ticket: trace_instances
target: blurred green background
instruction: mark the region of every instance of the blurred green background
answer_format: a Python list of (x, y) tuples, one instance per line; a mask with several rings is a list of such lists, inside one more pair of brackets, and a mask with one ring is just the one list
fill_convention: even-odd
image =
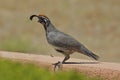
[[(11, 51), (25, 52), (39, 54), (43, 54), (48, 55), (52, 54), (56, 56), (63, 56), (63, 55), (55, 51), (52, 47), (48, 45), (47, 40), (46, 42), (45, 32), (41, 24), (37, 23), (37, 21), (36, 20), (30, 21), (29, 18), (32, 14), (44, 14), (48, 16), (51, 20), (52, 22), (58, 29), (71, 35), (79, 41), (85, 45), (92, 51), (99, 55), (101, 57), (101, 61), (103, 61), (120, 62), (120, 0), (51, 0), (22, 0), (1, 0), (0, 3), (0, 50)], [(89, 58), (80, 54), (76, 53), (72, 55), (72, 57), (85, 59), (89, 59)]]
[(28, 63), (23, 63), (12, 61), (5, 59), (0, 59), (0, 80), (105, 80), (105, 79), (99, 76), (95, 77), (87, 76), (85, 74), (75, 71), (59, 71), (55, 73), (56, 72), (53, 72), (46, 68), (42, 68), (34, 64)]

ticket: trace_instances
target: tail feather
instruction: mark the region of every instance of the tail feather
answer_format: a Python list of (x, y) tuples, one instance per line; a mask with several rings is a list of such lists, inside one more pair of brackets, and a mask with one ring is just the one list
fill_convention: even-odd
[(99, 58), (99, 56), (95, 54), (86, 48), (87, 47), (82, 46), (81, 45), (80, 50), (79, 52), (84, 53), (82, 54), (89, 56), (87, 57), (92, 57), (93, 59), (98, 60)]
[(100, 59), (99, 58), (99, 56), (91, 52), (92, 53), (87, 53), (90, 55), (87, 55), (95, 59), (96, 60)]

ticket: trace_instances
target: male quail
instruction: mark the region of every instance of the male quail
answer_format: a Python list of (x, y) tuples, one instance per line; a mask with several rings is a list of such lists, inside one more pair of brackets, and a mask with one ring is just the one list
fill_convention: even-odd
[(55, 50), (65, 55), (65, 57), (63, 61), (62, 62), (62, 63), (66, 63), (64, 62), (69, 59), (71, 54), (75, 52), (78, 52), (93, 58), (93, 59), (98, 60), (99, 56), (96, 55), (85, 47), (85, 46), (72, 37), (67, 34), (64, 33), (55, 28), (54, 26), (47, 16), (43, 15), (32, 15), (31, 17), (30, 15), (30, 20), (34, 19), (33, 18), (33, 17), (37, 17), (39, 20), (37, 21), (43, 25), (46, 32), (46, 37), (49, 44), (55, 47)]

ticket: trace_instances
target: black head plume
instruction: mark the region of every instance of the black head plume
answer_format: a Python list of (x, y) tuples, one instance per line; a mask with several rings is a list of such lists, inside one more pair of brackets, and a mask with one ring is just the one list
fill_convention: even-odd
[(30, 18), (31, 21), (33, 18), (34, 17), (39, 17), (36, 15), (31, 15)]
[(47, 16), (43, 15), (31, 15), (30, 18), (31, 21), (34, 17), (37, 17), (38, 18), (38, 22), (42, 24), (44, 26), (48, 26), (50, 22), (49, 18)]

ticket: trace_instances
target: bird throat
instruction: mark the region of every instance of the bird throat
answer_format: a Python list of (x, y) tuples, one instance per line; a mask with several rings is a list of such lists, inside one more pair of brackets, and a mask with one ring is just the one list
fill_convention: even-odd
[(47, 33), (51, 31), (57, 30), (56, 29), (52, 23), (48, 23), (44, 25), (44, 28), (46, 32)]

